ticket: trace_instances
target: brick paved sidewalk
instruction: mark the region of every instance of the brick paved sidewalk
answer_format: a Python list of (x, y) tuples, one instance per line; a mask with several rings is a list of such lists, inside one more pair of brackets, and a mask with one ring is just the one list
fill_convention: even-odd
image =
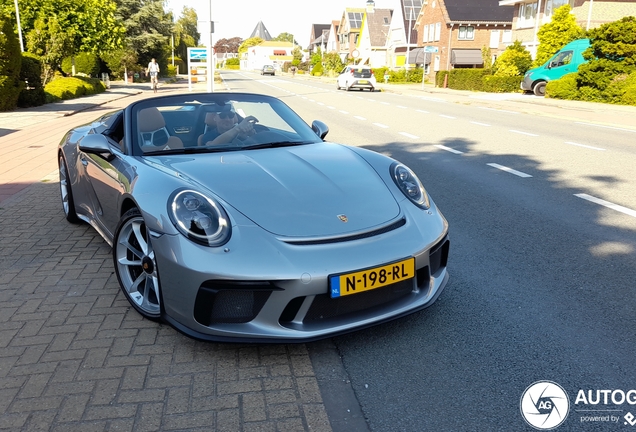
[(187, 338), (168, 326), (143, 319), (129, 304), (120, 290), (113, 270), (110, 247), (87, 225), (71, 225), (64, 219), (60, 205), (57, 178), (52, 176), (0, 204), (0, 430), (25, 431), (160, 431), (177, 430), (200, 431), (331, 431), (322, 400), (306, 345), (235, 345), (200, 342)]
[[(121, 292), (112, 266), (111, 249), (89, 225), (71, 225), (64, 219), (60, 203), (55, 150), (64, 132), (71, 127), (94, 119), (100, 111), (82, 111), (98, 106), (105, 112), (124, 106), (135, 98), (149, 96), (131, 90), (127, 95), (106, 94), (62, 104), (31, 109), (32, 118), (24, 111), (0, 114), (0, 128), (11, 127), (0, 139), (0, 430), (21, 431), (310, 431), (332, 431), (306, 345), (239, 345), (198, 342), (184, 336), (168, 326), (143, 319), (129, 304)], [(164, 91), (183, 91), (182, 86), (174, 85)]]

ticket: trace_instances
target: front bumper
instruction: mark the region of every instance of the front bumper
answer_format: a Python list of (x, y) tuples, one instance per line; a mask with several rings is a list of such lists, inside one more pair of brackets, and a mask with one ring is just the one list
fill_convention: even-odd
[[(233, 230), (233, 238), (223, 248), (208, 248), (194, 244), (181, 235), (163, 235), (153, 239), (162, 292), (163, 315), (166, 321), (185, 334), (202, 340), (254, 342), (306, 342), (340, 334), (388, 321), (428, 307), (437, 299), (449, 278), (446, 267), (449, 248), (448, 224), (433, 205), (430, 214), (410, 205), (402, 226), (375, 236), (327, 244), (291, 244), (255, 226), (240, 226)], [(329, 297), (329, 276), (377, 266), (411, 257), (415, 258), (416, 278), (377, 289), (335, 299)]]
[(532, 91), (532, 85), (533, 81), (531, 77), (531, 75), (527, 74), (524, 77), (523, 81), (522, 81), (520, 86), (523, 91)]

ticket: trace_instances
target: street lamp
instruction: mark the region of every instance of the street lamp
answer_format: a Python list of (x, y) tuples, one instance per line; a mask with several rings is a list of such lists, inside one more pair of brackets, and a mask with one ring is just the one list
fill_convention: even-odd
[(20, 20), (19, 9), (18, 4), (18, 0), (14, 0), (16, 12), (17, 25), (18, 29), (19, 39), (20, 44), (21, 52), (24, 52), (23, 40), (22, 35)]

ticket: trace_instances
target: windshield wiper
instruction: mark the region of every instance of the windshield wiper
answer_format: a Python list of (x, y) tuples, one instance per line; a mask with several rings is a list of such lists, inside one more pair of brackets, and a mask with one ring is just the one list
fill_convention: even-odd
[(244, 150), (248, 150), (266, 148), (274, 148), (300, 145), (311, 144), (314, 142), (308, 141), (281, 141), (279, 142), (274, 142), (259, 144), (245, 146), (240, 149)]
[(186, 147), (184, 148), (173, 149), (165, 150), (160, 150), (149, 152), (142, 153), (145, 156), (161, 156), (165, 155), (186, 154), (213, 153), (216, 152), (220, 152), (235, 151), (240, 150), (240, 147), (216, 147), (212, 148), (202, 147)]

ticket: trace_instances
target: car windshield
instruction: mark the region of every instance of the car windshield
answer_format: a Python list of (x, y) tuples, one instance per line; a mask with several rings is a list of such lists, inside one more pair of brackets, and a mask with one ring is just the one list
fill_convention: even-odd
[(315, 143), (322, 141), (306, 122), (281, 101), (276, 98), (262, 95), (237, 93), (203, 93), (161, 97), (145, 100), (134, 104), (129, 108), (132, 127), (126, 130), (132, 131), (132, 146), (134, 155), (149, 155), (248, 150)]

